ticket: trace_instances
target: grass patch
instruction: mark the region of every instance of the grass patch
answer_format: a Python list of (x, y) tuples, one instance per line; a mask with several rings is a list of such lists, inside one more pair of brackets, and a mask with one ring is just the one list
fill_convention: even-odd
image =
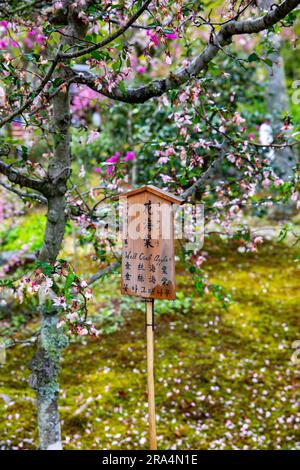
[[(233, 302), (226, 311), (215, 300), (198, 298), (190, 280), (179, 269), (178, 290), (184, 294), (178, 304), (158, 304), (156, 339), (156, 390), (158, 441), (160, 449), (300, 449), (299, 422), (299, 366), (291, 363), (292, 343), (300, 338), (299, 327), (300, 300), (299, 283), (299, 262), (295, 262), (300, 250), (282, 245), (267, 245), (258, 253), (238, 253), (235, 246), (209, 245), (206, 266), (212, 280), (232, 292)], [(62, 363), (60, 406), (65, 449), (147, 449), (146, 362), (144, 316), (136, 300), (122, 302), (118, 293), (118, 277), (98, 284), (94, 309), (100, 315), (112, 291), (115, 310), (124, 309), (123, 322), (117, 332), (95, 339), (71, 343), (65, 352)], [(7, 362), (1, 371), (3, 389), (0, 428), (2, 448), (37, 448), (37, 439), (34, 396), (27, 384), (28, 374), (27, 366), (33, 352), (31, 348), (17, 348), (8, 352)]]

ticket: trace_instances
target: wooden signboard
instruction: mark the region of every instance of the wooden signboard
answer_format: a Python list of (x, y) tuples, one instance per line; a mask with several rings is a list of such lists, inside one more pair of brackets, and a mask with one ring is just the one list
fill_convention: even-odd
[(118, 196), (123, 204), (123, 234), (122, 273), (121, 290), (123, 294), (137, 296), (146, 299), (175, 299), (174, 231), (174, 222), (173, 203), (179, 204), (183, 201), (179, 198), (152, 186), (148, 185), (128, 192)]
[(154, 299), (175, 299), (175, 271), (174, 248), (174, 222), (173, 203), (182, 204), (182, 199), (151, 185), (147, 185), (117, 196), (122, 205), (122, 220), (123, 224), (122, 235), (123, 242), (122, 261), (122, 273), (121, 290), (123, 294), (141, 297), (146, 301), (147, 360), (148, 400), (149, 418), (150, 444), (150, 450), (157, 450), (155, 414), (154, 377)]

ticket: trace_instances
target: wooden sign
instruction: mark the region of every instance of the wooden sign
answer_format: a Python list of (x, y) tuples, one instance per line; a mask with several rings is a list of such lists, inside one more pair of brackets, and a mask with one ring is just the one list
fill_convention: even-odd
[(150, 185), (119, 195), (118, 197), (123, 206), (123, 233), (122, 274), (121, 290), (123, 294), (141, 297), (145, 299), (175, 299), (175, 275), (174, 252), (174, 222), (173, 203), (182, 203), (181, 199)]
[(117, 196), (122, 205), (122, 219), (123, 223), (122, 236), (123, 240), (122, 263), (122, 278), (121, 289), (123, 294), (137, 296), (143, 298), (146, 303), (147, 358), (148, 404), (148, 411), (150, 446), (151, 451), (157, 449), (155, 410), (154, 375), (154, 299), (175, 299), (174, 229), (174, 222), (173, 203), (179, 204), (183, 202), (181, 198), (174, 196), (151, 185), (147, 185)]

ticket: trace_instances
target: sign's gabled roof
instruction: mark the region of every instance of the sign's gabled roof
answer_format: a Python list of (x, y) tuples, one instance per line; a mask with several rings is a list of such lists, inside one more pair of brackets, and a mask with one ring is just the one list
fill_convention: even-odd
[(174, 195), (168, 192), (156, 187), (152, 185), (145, 185), (141, 187), (136, 189), (130, 190), (127, 192), (119, 194), (112, 199), (116, 200), (121, 198), (130, 197), (146, 191), (151, 193), (164, 199), (170, 202), (180, 204), (184, 202), (184, 199)]

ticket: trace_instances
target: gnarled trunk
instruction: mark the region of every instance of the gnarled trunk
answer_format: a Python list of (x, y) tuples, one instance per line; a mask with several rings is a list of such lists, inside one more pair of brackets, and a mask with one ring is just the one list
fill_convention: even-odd
[[(58, 316), (55, 310), (50, 311), (46, 309), (41, 295), (40, 300), (41, 331), (38, 349), (30, 365), (31, 372), (30, 385), (37, 393), (37, 403), (39, 434), (40, 450), (57, 450), (62, 449), (59, 414), (58, 407), (59, 385), (58, 381), (59, 375), (61, 350), (66, 346), (67, 342), (65, 335), (57, 328)], [(65, 231), (65, 194), (67, 187), (67, 179), (70, 174), (70, 137), (69, 133), (70, 119), (68, 91), (58, 93), (54, 100), (53, 107), (54, 153), (54, 160), (49, 166), (48, 175), (52, 185), (52, 195), (48, 197), (48, 203), (47, 220), (43, 245), (40, 255), (40, 259), (45, 262), (51, 263), (55, 262), (61, 247)]]
[[(52, 308), (50, 312), (46, 308), (41, 295), (40, 297), (41, 332), (38, 350), (31, 363), (31, 375), (30, 382), (37, 395), (37, 401), (40, 449), (47, 450), (62, 449), (59, 414), (58, 407), (59, 385), (58, 381), (60, 365), (61, 351), (67, 344), (66, 336), (57, 328), (58, 316), (56, 310)], [(65, 196), (67, 189), (67, 182), (71, 172), (70, 133), (70, 107), (68, 90), (63, 88), (53, 99), (53, 124), (52, 129), (54, 137), (54, 157), (48, 168), (49, 187), (47, 219), (43, 245), (39, 259), (45, 262), (54, 263), (61, 248), (65, 230), (66, 219), (65, 214)], [(65, 11), (66, 37), (62, 42), (69, 45), (74, 44), (86, 34), (87, 26), (80, 18), (80, 7), (73, 6), (71, 0), (64, 0)]]

